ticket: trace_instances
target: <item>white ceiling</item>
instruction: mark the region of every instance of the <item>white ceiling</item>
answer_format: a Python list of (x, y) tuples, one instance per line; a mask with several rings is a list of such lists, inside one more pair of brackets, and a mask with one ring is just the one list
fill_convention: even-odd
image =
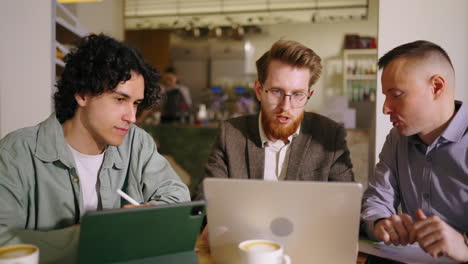
[(281, 23), (293, 23), (330, 22), (348, 20), (359, 20), (367, 17), (368, 0), (125, 0), (125, 25), (127, 29), (150, 28), (181, 28), (189, 26), (194, 27), (206, 27), (236, 25), (259, 25)]

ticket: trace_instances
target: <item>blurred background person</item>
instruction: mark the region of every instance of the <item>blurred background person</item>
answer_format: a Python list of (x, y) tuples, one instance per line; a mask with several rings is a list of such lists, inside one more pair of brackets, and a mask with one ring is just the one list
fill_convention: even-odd
[(137, 123), (141, 124), (151, 119), (157, 123), (184, 123), (188, 122), (192, 107), (192, 101), (190, 91), (188, 87), (180, 83), (179, 79), (174, 68), (169, 67), (164, 72), (159, 83), (163, 97), (161, 107), (150, 109), (139, 114)]
[(164, 92), (164, 101), (161, 112), (161, 123), (187, 123), (191, 112), (192, 102), (190, 92), (188, 87), (184, 85), (180, 84), (179, 79), (174, 69), (170, 67), (166, 70), (161, 79), (160, 83), (161, 87)]

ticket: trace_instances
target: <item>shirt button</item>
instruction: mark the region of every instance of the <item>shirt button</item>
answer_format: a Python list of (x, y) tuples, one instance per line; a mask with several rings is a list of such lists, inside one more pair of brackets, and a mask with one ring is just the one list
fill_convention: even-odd
[(429, 194), (428, 193), (424, 193), (423, 196), (424, 199), (429, 199)]
[(74, 183), (78, 183), (79, 182), (79, 178), (78, 177), (74, 177), (73, 180)]

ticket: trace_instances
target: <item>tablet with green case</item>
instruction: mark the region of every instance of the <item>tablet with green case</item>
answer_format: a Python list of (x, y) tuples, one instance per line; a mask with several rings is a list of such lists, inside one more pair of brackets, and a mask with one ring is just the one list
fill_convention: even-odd
[(78, 262), (83, 264), (104, 263), (162, 263), (169, 264), (174, 263), (194, 264), (198, 263), (194, 248), (205, 214), (205, 203), (201, 201), (175, 204), (123, 209), (115, 209), (93, 212), (84, 216), (81, 225), (80, 237), (78, 251)]

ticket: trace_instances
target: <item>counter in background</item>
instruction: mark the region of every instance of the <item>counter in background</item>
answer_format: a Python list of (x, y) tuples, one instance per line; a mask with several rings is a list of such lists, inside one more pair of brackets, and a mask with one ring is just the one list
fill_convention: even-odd
[(207, 126), (176, 125), (166, 124), (160, 124), (158, 125), (143, 125), (142, 128), (148, 132), (154, 139), (158, 147), (158, 152), (164, 155), (169, 155), (191, 176), (189, 188), (192, 196), (195, 194), (197, 186), (202, 180), (205, 174), (204, 171), (204, 166), (211, 152), (212, 144), (215, 139), (217, 131), (217, 124), (211, 124)]
[[(158, 150), (161, 154), (171, 156), (178, 165), (190, 174), (190, 183), (189, 188), (192, 196), (194, 196), (198, 186), (201, 182), (205, 174), (204, 170), (204, 166), (211, 152), (212, 146), (216, 136), (218, 124), (211, 124), (207, 126), (175, 125), (163, 124), (157, 125), (144, 125), (142, 128), (146, 130), (155, 140), (158, 146)], [(364, 187), (367, 187), (368, 169), (368, 155), (369, 137), (367, 131), (355, 129), (347, 129), (347, 143), (351, 154), (351, 158), (353, 165), (353, 170), (357, 181), (363, 183)]]

